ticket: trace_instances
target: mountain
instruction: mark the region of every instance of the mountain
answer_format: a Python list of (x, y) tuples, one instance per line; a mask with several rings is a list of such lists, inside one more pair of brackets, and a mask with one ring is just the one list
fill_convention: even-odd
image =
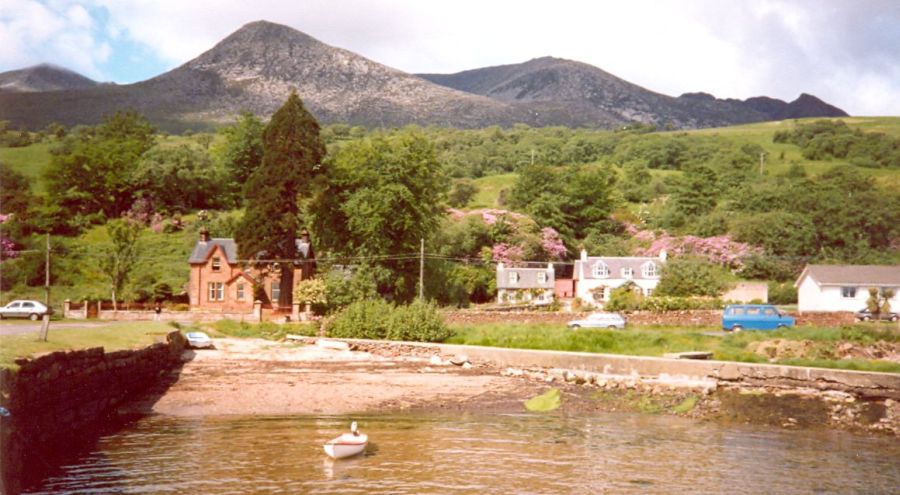
[[(675, 98), (644, 89), (587, 64), (547, 57), (519, 64), (473, 70), (451, 75), (424, 74), (418, 77), (380, 64), (344, 49), (333, 47), (289, 27), (262, 20), (247, 24), (193, 60), (151, 79), (130, 85), (104, 85), (39, 92), (0, 92), (0, 120), (10, 120), (14, 125), (41, 128), (54, 121), (67, 125), (95, 123), (119, 109), (131, 108), (141, 112), (160, 127), (173, 131), (231, 122), (239, 111), (248, 110), (266, 118), (283, 103), (291, 89), (296, 89), (309, 110), (323, 123), (344, 123), (374, 127), (412, 124), (469, 127), (516, 124), (609, 127), (635, 122), (669, 125), (679, 128), (707, 127), (771, 119), (762, 102), (755, 106), (736, 101), (686, 95)], [(810, 112), (827, 105), (804, 100), (793, 107), (779, 106), (783, 112)]]
[(56, 91), (74, 89), (83, 89), (96, 86), (98, 83), (73, 71), (57, 66), (49, 64), (42, 64), (31, 67), (0, 73), (0, 92), (33, 92)]
[(582, 114), (603, 113), (613, 120), (632, 121), (679, 127), (704, 127), (789, 118), (823, 116), (847, 116), (845, 112), (805, 93), (790, 104), (778, 99), (764, 97), (752, 98), (745, 101), (733, 99), (718, 99), (706, 93), (688, 93), (676, 98), (653, 92), (623, 80), (598, 68), (579, 62), (544, 56), (524, 63), (470, 70), (452, 74), (418, 74), (423, 78), (448, 87), (485, 96), (508, 103), (534, 104), (539, 102), (546, 106), (567, 108), (571, 112)]

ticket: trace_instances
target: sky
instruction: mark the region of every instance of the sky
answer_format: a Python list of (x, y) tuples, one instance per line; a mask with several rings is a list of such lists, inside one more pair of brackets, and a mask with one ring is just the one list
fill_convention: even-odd
[(291, 26), (333, 46), (344, 48), (386, 65), (411, 73), (449, 73), (488, 66), (518, 63), (545, 55), (588, 63), (645, 88), (671, 96), (701, 91), (723, 98), (742, 98), (764, 95), (791, 101), (806, 91), (855, 115), (900, 115), (900, 1), (896, 0), (552, 0), (109, 0), (0, 0), (0, 72), (49, 62), (98, 80), (128, 83), (147, 79), (191, 60), (246, 23), (262, 19)]

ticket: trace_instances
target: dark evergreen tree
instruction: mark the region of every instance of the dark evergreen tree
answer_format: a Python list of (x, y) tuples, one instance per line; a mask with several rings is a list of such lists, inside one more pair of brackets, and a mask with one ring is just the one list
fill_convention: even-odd
[[(300, 225), (300, 197), (309, 193), (310, 183), (318, 173), (320, 164), (325, 154), (325, 148), (320, 138), (320, 125), (306, 109), (294, 90), (285, 103), (272, 117), (263, 134), (264, 155), (262, 165), (251, 174), (244, 188), (246, 213), (235, 234), (240, 257), (244, 259), (267, 259), (288, 260), (297, 258), (295, 243)], [(284, 261), (270, 265), (270, 269), (281, 271), (281, 290), (278, 304), (285, 307), (291, 304), (293, 281), (292, 263)]]

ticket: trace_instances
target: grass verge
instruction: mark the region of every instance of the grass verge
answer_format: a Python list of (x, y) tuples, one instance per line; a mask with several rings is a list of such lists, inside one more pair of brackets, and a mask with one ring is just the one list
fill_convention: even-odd
[(158, 322), (129, 322), (86, 328), (65, 328), (55, 329), (51, 323), (47, 342), (37, 341), (37, 332), (22, 334), (0, 336), (0, 367), (5, 368), (17, 369), (16, 358), (34, 357), (51, 352), (102, 347), (107, 351), (138, 348), (165, 340), (165, 335), (174, 330), (171, 326)]
[(864, 345), (880, 342), (895, 343), (900, 342), (900, 333), (892, 329), (858, 325), (835, 328), (802, 327), (777, 331), (757, 332), (743, 332), (736, 334), (719, 335), (713, 327), (676, 328), (660, 327), (633, 327), (623, 331), (596, 329), (581, 329), (575, 331), (552, 324), (472, 324), (451, 326), (455, 334), (445, 343), (527, 349), (537, 349), (659, 357), (666, 353), (697, 351), (712, 352), (715, 360), (768, 363), (770, 359), (749, 349), (751, 343), (779, 339), (810, 342), (804, 357), (778, 360), (778, 364), (896, 373), (900, 373), (900, 363), (879, 360), (839, 359), (836, 353), (837, 344), (843, 342)]

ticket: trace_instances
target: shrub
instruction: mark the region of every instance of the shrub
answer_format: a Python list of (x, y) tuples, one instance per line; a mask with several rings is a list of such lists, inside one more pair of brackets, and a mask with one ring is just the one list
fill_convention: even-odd
[(631, 311), (639, 309), (642, 305), (643, 299), (642, 295), (635, 291), (633, 284), (625, 284), (627, 285), (612, 290), (609, 301), (604, 304), (604, 309), (611, 311)]
[(797, 290), (791, 282), (782, 283), (774, 282), (770, 282), (768, 288), (768, 301), (772, 304), (796, 304), (798, 299)]
[(391, 304), (381, 299), (370, 299), (355, 302), (349, 305), (337, 314), (327, 327), (326, 332), (330, 337), (376, 339), (383, 339), (387, 338), (391, 315), (394, 308)]
[(723, 303), (720, 299), (714, 298), (698, 298), (667, 296), (651, 296), (643, 299), (640, 303), (639, 310), (658, 312), (686, 310), (711, 310), (723, 308)]
[(440, 342), (450, 337), (451, 332), (445, 324), (437, 308), (434, 304), (416, 301), (408, 305), (393, 308), (388, 327), (388, 338), (392, 340), (434, 342)]
[(331, 337), (377, 339), (436, 342), (445, 340), (451, 333), (445, 324), (435, 305), (428, 303), (416, 302), (403, 306), (395, 306), (379, 298), (370, 300), (358, 301), (346, 307), (327, 325), (326, 332)]

